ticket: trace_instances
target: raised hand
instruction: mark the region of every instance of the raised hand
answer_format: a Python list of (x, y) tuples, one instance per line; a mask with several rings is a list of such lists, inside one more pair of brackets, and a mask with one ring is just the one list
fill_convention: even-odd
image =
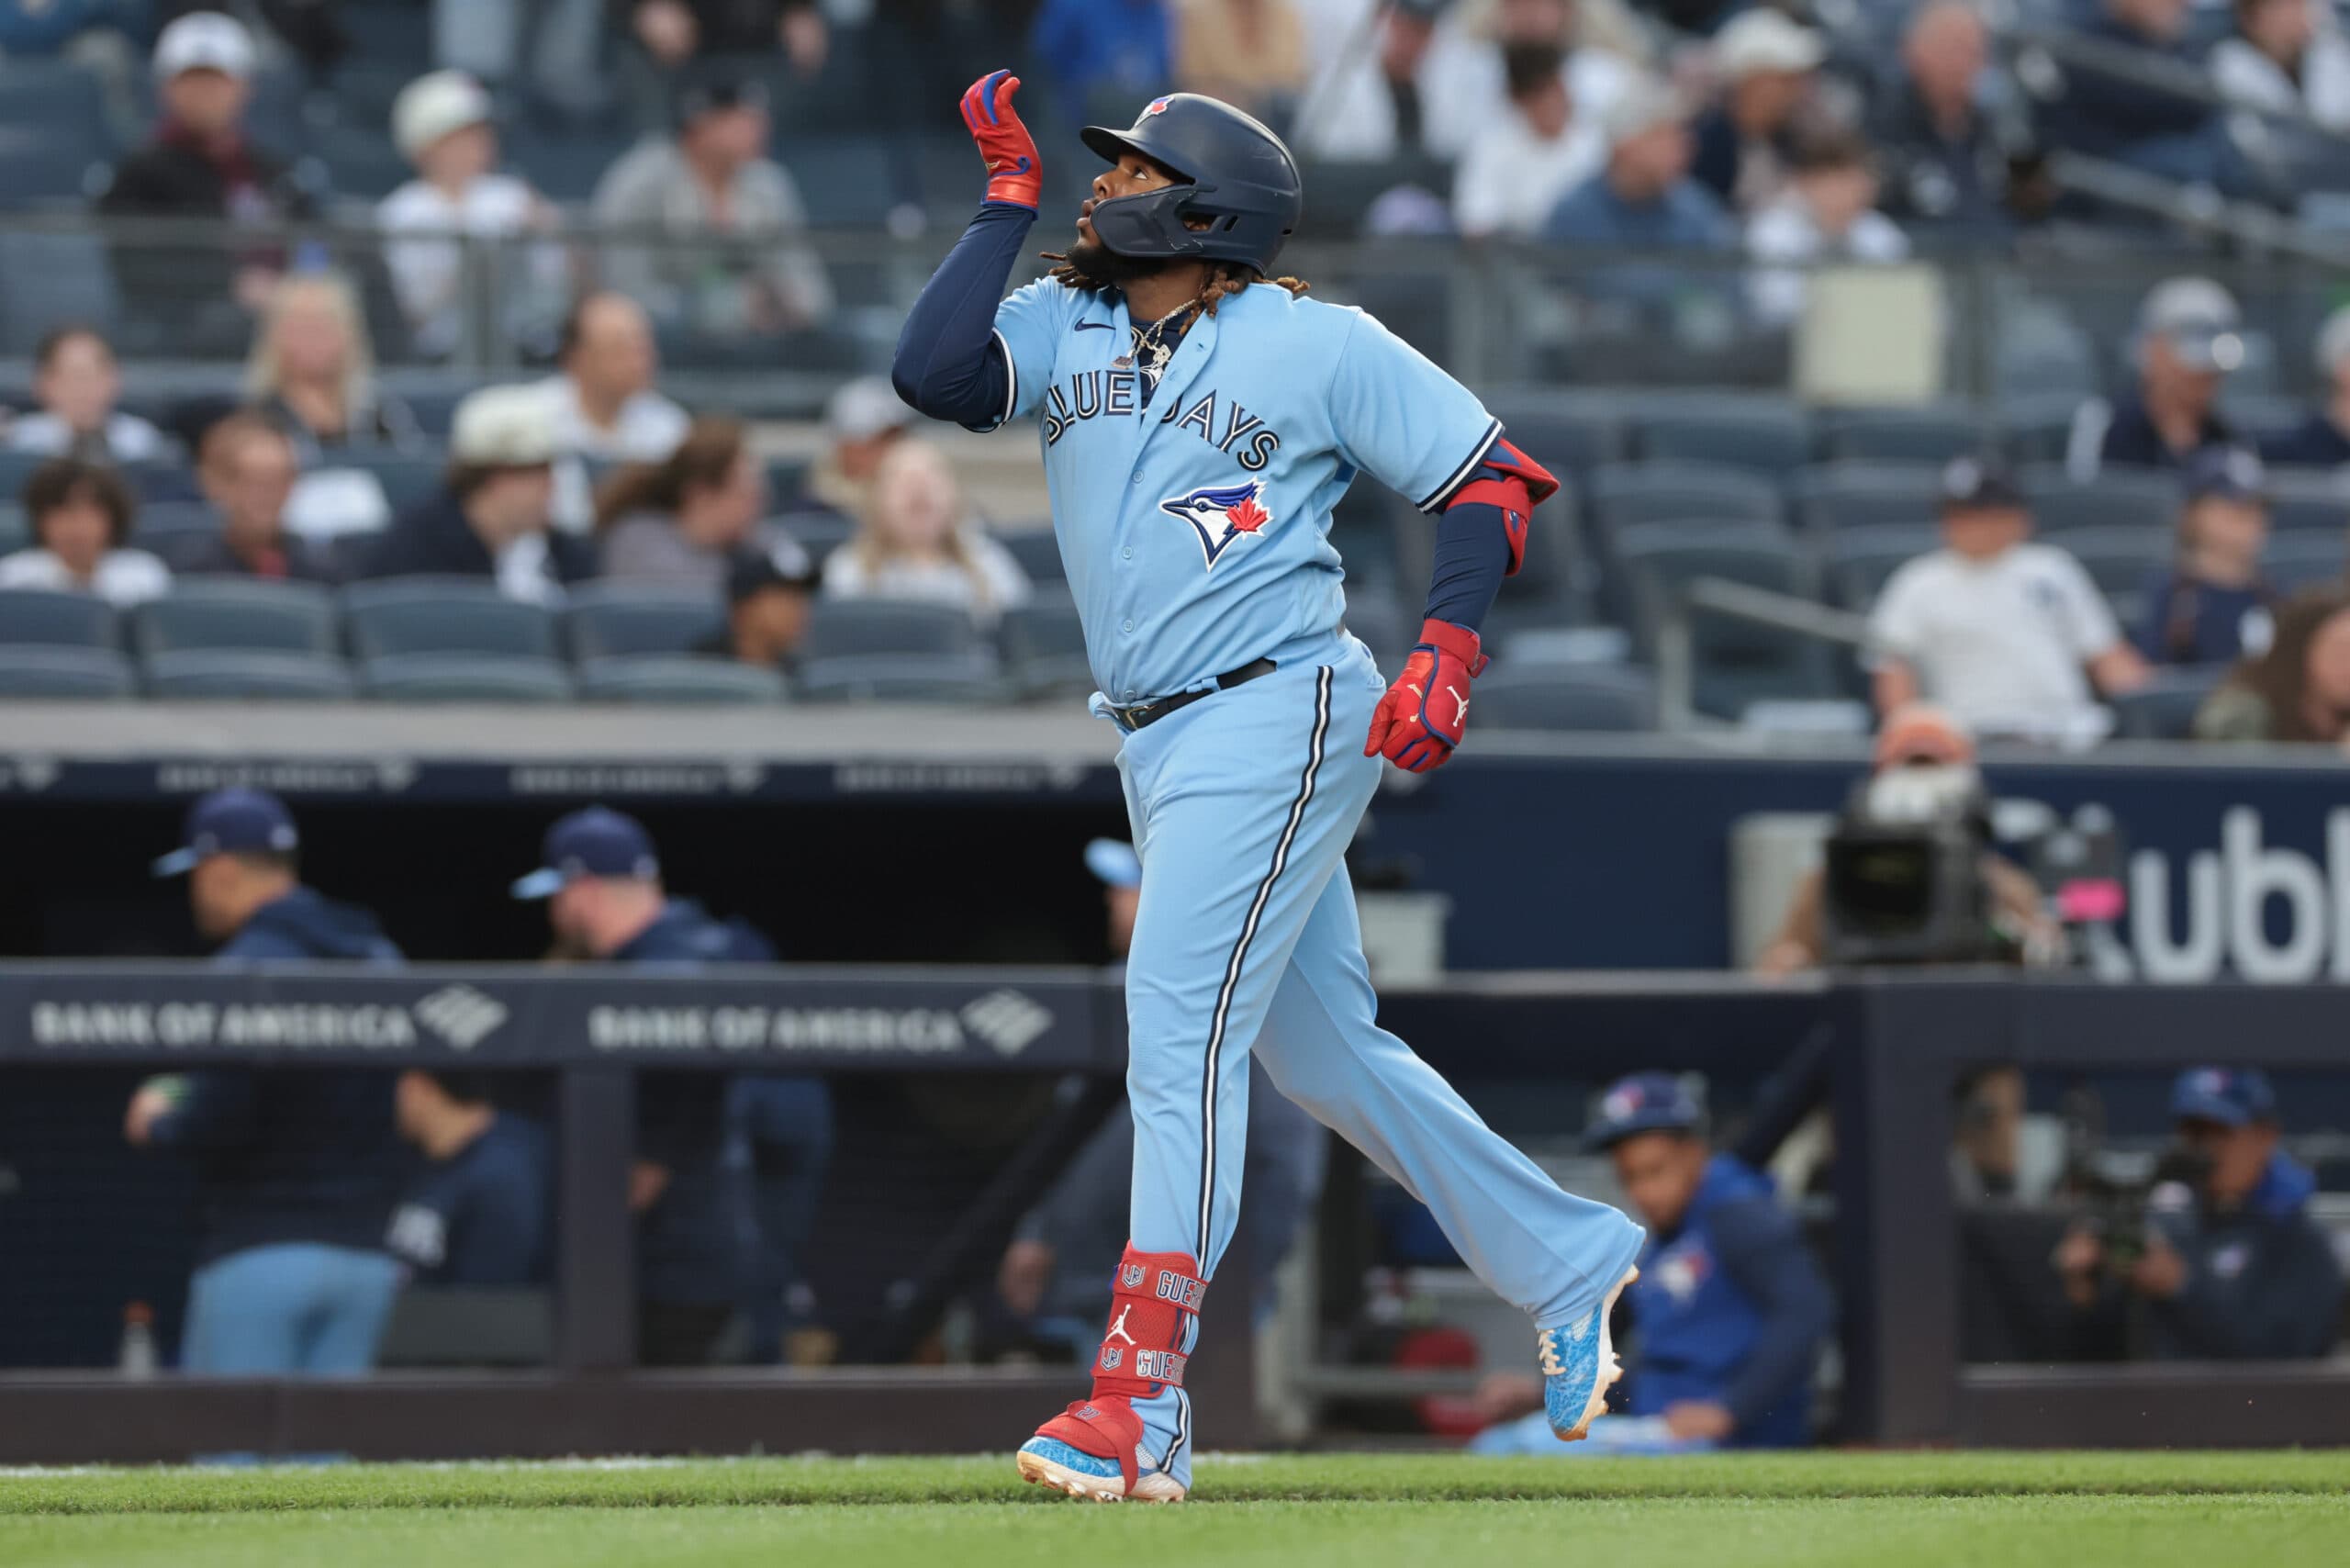
[(1012, 104), (1021, 80), (1005, 70), (999, 70), (973, 84), (961, 98), (961, 114), (985, 162), (990, 175), (986, 199), (1037, 209), (1041, 199), (1041, 167), (1034, 140)]

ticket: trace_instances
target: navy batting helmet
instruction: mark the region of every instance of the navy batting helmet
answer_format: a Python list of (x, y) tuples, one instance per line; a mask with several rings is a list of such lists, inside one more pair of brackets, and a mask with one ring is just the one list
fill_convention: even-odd
[[(1141, 152), (1188, 182), (1181, 186), (1102, 200), (1090, 215), (1093, 230), (1108, 251), (1124, 257), (1195, 259), (1242, 263), (1267, 274), (1302, 212), (1302, 185), (1295, 160), (1281, 138), (1257, 119), (1219, 100), (1196, 94), (1179, 94), (1153, 100), (1125, 132), (1095, 125), (1081, 131), (1087, 146), (1113, 163), (1128, 151)], [(1187, 228), (1185, 218), (1207, 218), (1203, 229)]]

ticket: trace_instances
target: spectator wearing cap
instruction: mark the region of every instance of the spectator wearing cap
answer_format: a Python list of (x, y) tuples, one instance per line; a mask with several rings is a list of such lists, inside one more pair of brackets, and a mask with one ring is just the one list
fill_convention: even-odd
[[(1931, 704), (1913, 701), (1886, 715), (1874, 745), (1871, 779), (1900, 773), (1905, 786), (1923, 783), (1937, 799), (1979, 795), (1983, 788), (1973, 738), (1956, 718)], [(1990, 921), (2004, 947), (2030, 967), (2058, 967), (2069, 957), (2064, 931), (2048, 914), (2045, 899), (2031, 876), (1997, 854), (1986, 853), (1978, 864)], [(1826, 960), (1825, 871), (1816, 866), (1799, 880), (1780, 924), (1755, 959), (1753, 972), (1770, 980), (1818, 969)]]
[(2333, 310), (2318, 333), (2315, 356), (2326, 398), (2297, 428), (2261, 442), (2261, 454), (2274, 465), (2308, 467), (2338, 467), (2350, 464), (2350, 305)]
[(333, 582), (339, 575), (328, 548), (291, 530), (287, 512), (301, 472), (295, 444), (279, 425), (257, 413), (241, 412), (218, 421), (207, 431), (200, 444), (196, 475), (198, 486), (220, 524), (216, 532), (178, 533), (162, 543), (164, 555), (174, 573), (320, 582)]
[(822, 574), (823, 596), (829, 599), (893, 599), (935, 603), (963, 609), (982, 627), (991, 627), (1005, 610), (1024, 606), (1034, 592), (1026, 574), (1004, 546), (973, 523), (957, 477), (942, 451), (926, 442), (907, 439), (891, 445), (876, 470), (870, 500), (853, 536), (825, 559)]
[(2322, 744), (2341, 746), (2350, 742), (2350, 601), (2338, 586), (2306, 590), (2275, 610), (2273, 637), (2265, 653), (2240, 661), (2199, 709), (2192, 727), (2196, 740), (2221, 744)]
[(699, 654), (761, 667), (791, 670), (807, 633), (813, 600), (822, 575), (803, 547), (787, 535), (767, 547), (737, 550), (729, 565), (725, 581), (726, 623), (694, 649)]
[(2273, 638), (2276, 595), (2262, 575), (2262, 557), (2270, 533), (2265, 472), (2257, 454), (2245, 448), (2213, 448), (2193, 454), (2184, 471), (2175, 560), (2151, 577), (2136, 645), (2151, 665), (2196, 666), (2229, 664), (2266, 652)]
[[(241, 23), (219, 12), (196, 12), (174, 19), (159, 36), (152, 62), (162, 110), (151, 142), (118, 163), (97, 209), (106, 217), (206, 218), (241, 224), (274, 224), (315, 216), (315, 200), (275, 156), (253, 144), (243, 124), (256, 63), (253, 41)], [(209, 237), (204, 242), (183, 245), (122, 242), (112, 252), (118, 287), (128, 306), (182, 349), (219, 351), (241, 340), (284, 268), (283, 252), (272, 245), (229, 246)]]
[[(1808, 1442), (1812, 1373), (1834, 1320), (1834, 1303), (1794, 1215), (1780, 1204), (1769, 1178), (1730, 1154), (1709, 1151), (1703, 1111), (1689, 1090), (1670, 1073), (1650, 1072), (1625, 1078), (1606, 1090), (1586, 1136), (1587, 1144), (1608, 1154), (1629, 1204), (1649, 1228), (1636, 1279), (1626, 1294), (1637, 1350), (1627, 1367), (1629, 1419), (1618, 1419), (1614, 1437), (1593, 1443), (1561, 1444), (1541, 1411), (1479, 1435), (1471, 1450), (1489, 1453), (1684, 1453), (1726, 1447), (1797, 1447)], [(1488, 1387), (1488, 1403), (1539, 1403), (1539, 1391), (1511, 1379)]]
[[(1566, 244), (1641, 251), (1723, 251), (1735, 243), (1735, 227), (1715, 195), (1689, 176), (1693, 146), (1684, 111), (1676, 95), (1662, 82), (1641, 77), (1629, 85), (1610, 109), (1604, 128), (1608, 144), (1606, 166), (1562, 196), (1544, 226), (1545, 238)], [(1605, 292), (1619, 292), (1620, 282), (1606, 282)], [(1651, 292), (1662, 283), (1652, 278), (1645, 286)]]
[(2151, 289), (2142, 303), (2134, 349), (2138, 380), (2134, 391), (2116, 398), (2092, 398), (2076, 412), (2068, 440), (2066, 466), (2073, 478), (2087, 482), (2107, 465), (2177, 469), (2198, 450), (2240, 444), (2241, 439), (2215, 407), (2225, 377), (2244, 364), (2245, 349), (2237, 303), (2224, 287), (2207, 278), (2188, 276), (2170, 279)]
[[(721, 1160), (727, 1086), (720, 1073), (645, 1074), (639, 1081), (637, 1149), (630, 1178), (630, 1206), (638, 1216), (639, 1361), (649, 1366), (705, 1364), (734, 1309), (742, 1283), (740, 1193), (725, 1180)], [(511, 885), (517, 900), (544, 900), (557, 959), (631, 965), (689, 966), (773, 962), (775, 952), (763, 935), (739, 921), (720, 922), (693, 902), (666, 894), (654, 842), (633, 817), (594, 806), (559, 819), (545, 834), (541, 867)]]
[(6, 442), (9, 450), (114, 465), (158, 460), (172, 455), (171, 442), (155, 425), (137, 416), (120, 411), (121, 379), (114, 351), (106, 337), (93, 327), (70, 323), (46, 332), (36, 348), (33, 391), (40, 410), (18, 417), (6, 427)]
[[(1134, 1132), (1130, 1108), (1122, 1103), (1079, 1152), (1041, 1203), (1022, 1218), (997, 1271), (998, 1295), (1022, 1338), (1056, 1346), (1090, 1348), (1108, 1310), (1114, 1265), (1126, 1242)], [(1251, 1060), (1244, 1181), (1250, 1196), (1239, 1222), (1251, 1265), (1252, 1311), (1261, 1325), (1276, 1306), (1275, 1274), (1320, 1195), (1326, 1159), (1326, 1135), (1309, 1114), (1280, 1092), (1260, 1064)], [(1106, 942), (1113, 965), (1125, 962), (1142, 893), (1143, 865), (1131, 843), (1103, 837), (1086, 844), (1083, 863), (1102, 888)]]
[(33, 544), (0, 558), (0, 588), (90, 593), (119, 608), (128, 608), (169, 593), (171, 571), (156, 555), (130, 546), (136, 503), (126, 483), (111, 469), (73, 458), (53, 458), (40, 465), (28, 478), (21, 495)]
[(678, 92), (674, 134), (647, 140), (615, 163), (599, 181), (592, 204), (595, 222), (608, 233), (604, 274), (610, 287), (636, 300), (661, 324), (713, 345), (819, 325), (833, 310), (833, 289), (821, 262), (805, 242), (807, 214), (798, 186), (787, 170), (766, 154), (770, 128), (765, 90), (755, 82), (719, 79), (687, 85)]
[(1790, 326), (1800, 316), (1808, 292), (1804, 268), (1826, 264), (1889, 264), (1906, 260), (1911, 252), (1908, 236), (1874, 206), (1881, 188), (1874, 159), (1867, 143), (1856, 132), (1830, 125), (1797, 135), (1788, 159), (1788, 183), (1783, 194), (1753, 214), (1744, 229), (1747, 252), (1761, 266), (1749, 277), (1750, 297), (1755, 319), (1768, 327)]
[(407, 1268), (409, 1283), (436, 1287), (494, 1288), (544, 1284), (550, 1274), (553, 1167), (551, 1140), (538, 1124), (497, 1106), (486, 1074), (409, 1069), (395, 1084), (395, 1117), (399, 1135), (421, 1155), (426, 1167), (407, 1187), (386, 1229), (386, 1249)]
[(1754, 212), (1778, 196), (1785, 178), (1785, 158), (1791, 140), (1813, 106), (1817, 71), (1827, 57), (1827, 46), (1819, 34), (1765, 6), (1739, 13), (1716, 34), (1711, 51), (1715, 72), (1723, 85), (1721, 99), (1695, 122), (1691, 175), (1725, 204), (1743, 212)]
[(655, 389), (660, 365), (654, 331), (643, 308), (625, 295), (607, 291), (584, 295), (566, 314), (559, 337), (558, 374), (537, 385), (554, 420), (557, 457), (554, 516), (558, 528), (583, 533), (592, 526), (595, 508), (589, 465), (662, 463), (684, 438), (691, 421), (685, 409)]
[[(354, 1375), (369, 1370), (397, 1286), (397, 1266), (379, 1249), (399, 1182), (390, 1078), (382, 1072), (307, 1065), (297, 1070), (208, 1070), (148, 1081), (129, 1101), (124, 1132), (134, 1147), (185, 1156), (195, 1167), (201, 1217), (180, 1363), (188, 1373), (217, 1376)], [(157, 877), (185, 877), (195, 924), (223, 966), (303, 960), (396, 967), (402, 958), (369, 912), (326, 899), (298, 880), (299, 832), (283, 802), (265, 792), (234, 788), (202, 797), (188, 811), (179, 847), (154, 863)]]
[(1294, 0), (1173, 0), (1172, 16), (1174, 51), (1172, 80), (1180, 91), (1213, 95), (1261, 118), (1285, 121), (1296, 106), (1306, 82), (1309, 62), (1303, 17)]
[(778, 525), (767, 523), (768, 496), (765, 468), (748, 444), (746, 427), (733, 419), (709, 418), (697, 420), (665, 462), (624, 466), (607, 481), (598, 500), (599, 541), (603, 575), (611, 580), (694, 591), (715, 600), (725, 581), (733, 556), (742, 549), (770, 548), (788, 536)]
[(860, 516), (869, 503), (872, 481), (890, 448), (904, 435), (913, 420), (911, 411), (885, 376), (870, 375), (850, 379), (835, 390), (826, 404), (823, 424), (828, 447), (804, 473), (799, 490), (783, 503), (784, 512), (824, 512), (847, 520)]
[[(480, 241), (488, 256), (502, 263), (509, 258), (502, 248), (523, 235), (553, 233), (560, 228), (560, 215), (522, 179), (498, 171), (499, 147), (489, 93), (462, 71), (443, 70), (419, 78), (402, 90), (392, 107), (393, 140), (418, 174), (378, 204), (376, 220), (386, 238), (385, 262), (418, 355), (443, 359), (459, 349), (465, 326), (466, 241)], [(522, 250), (516, 282), (535, 301), (560, 295), (567, 264), (560, 247), (545, 243)]]
[(2011, 160), (2026, 150), (2028, 127), (2010, 122), (2014, 89), (1990, 62), (1988, 29), (1973, 0), (1929, 0), (1912, 15), (1900, 44), (1899, 71), (1871, 116), (1870, 139), (1886, 162), (1886, 212), (1904, 223), (1924, 224), (1975, 237), (1995, 236), (2010, 227)]
[(2059, 1247), (2055, 1260), (2069, 1302), (2088, 1321), (2121, 1318), (2134, 1307), (2143, 1312), (2147, 1349), (2158, 1360), (2211, 1361), (2316, 1359), (2333, 1354), (2341, 1335), (2343, 1278), (2328, 1233), (2307, 1211), (2317, 1185), (2313, 1173), (2282, 1150), (2277, 1095), (2266, 1074), (2256, 1069), (2212, 1066), (2184, 1071), (2174, 1083), (2169, 1104), (2178, 1137), (2167, 1181), (2158, 1182), (2148, 1200), (2142, 1251), (2133, 1259), (2114, 1257), (2094, 1231), (2076, 1227)]
[(1479, 135), (1463, 154), (1454, 178), (1453, 208), (1456, 226), (1463, 236), (1475, 240), (1495, 235), (1529, 239), (1538, 234), (1563, 195), (1599, 172), (1606, 160), (1606, 138), (1596, 115), (1573, 101), (1564, 69), (1564, 53), (1557, 45), (1536, 42), (1510, 45), (1502, 51), (1510, 108)]
[(424, 575), (473, 577), (493, 581), (507, 597), (532, 603), (558, 603), (564, 586), (593, 577), (598, 566), (592, 543), (552, 530), (549, 512), (554, 488), (554, 428), (546, 398), (536, 387), (488, 387), (470, 395), (457, 407), (450, 449), (451, 462), (442, 490), (400, 516), (377, 543), (359, 575), (371, 578)]
[(1995, 459), (1971, 456), (1953, 460), (1944, 470), (1942, 497), (1942, 548), (1905, 564), (1890, 577), (1869, 618), (1877, 709), (1887, 715), (1922, 698), (1939, 703), (1976, 734), (2077, 743), (2101, 736), (2108, 722), (2093, 694), (2118, 695), (2144, 684), (2145, 664), (2121, 635), (2105, 599), (2078, 562), (2059, 547), (2032, 541), (2031, 511), (2011, 476)]
[[(2246, 165), (2230, 140), (2224, 116), (2209, 102), (2208, 77), (2190, 23), (2191, 0), (2101, 0), (2077, 29), (2084, 39), (2125, 50), (2140, 69), (2125, 72), (2067, 59), (2042, 118), (2053, 146), (2119, 162), (2175, 181), (2239, 190), (2245, 186)], [(2174, 90), (2146, 80), (2146, 67), (2175, 70), (2182, 85)]]
[(2232, 104), (2292, 120), (2305, 116), (2335, 136), (2350, 131), (2350, 50), (2324, 0), (2235, 0), (2232, 7), (2233, 32), (2212, 46), (2207, 61), (2213, 84)]

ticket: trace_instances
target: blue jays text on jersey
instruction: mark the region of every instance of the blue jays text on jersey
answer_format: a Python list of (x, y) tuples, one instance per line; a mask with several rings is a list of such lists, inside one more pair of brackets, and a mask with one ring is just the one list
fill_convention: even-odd
[(998, 307), (993, 330), (1008, 371), (1005, 404), (987, 428), (1020, 415), (1036, 414), (1059, 547), (1085, 630), (1091, 668), (1106, 700), (1124, 704), (1198, 689), (1259, 657), (1296, 656), (1336, 635), (1344, 622), (1343, 563), (1327, 540), (1332, 508), (1360, 474), (1389, 486), (1428, 510), (1439, 507), (1498, 440), (1501, 428), (1470, 392), (1360, 310), (1298, 297), (1273, 285), (1251, 286), (1195, 321), (1179, 343), (1146, 405), (1125, 300), (1043, 279), (1016, 291)]

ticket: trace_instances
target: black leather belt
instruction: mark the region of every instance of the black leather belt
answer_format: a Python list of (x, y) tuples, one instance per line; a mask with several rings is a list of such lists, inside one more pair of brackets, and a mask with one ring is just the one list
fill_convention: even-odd
[(1134, 733), (1218, 690), (1229, 689), (1273, 672), (1277, 666), (1270, 658), (1261, 658), (1216, 678), (1214, 689), (1192, 691), (1156, 700), (1122, 707), (1113, 704), (1108, 711), (1113, 722), (1125, 733)]

